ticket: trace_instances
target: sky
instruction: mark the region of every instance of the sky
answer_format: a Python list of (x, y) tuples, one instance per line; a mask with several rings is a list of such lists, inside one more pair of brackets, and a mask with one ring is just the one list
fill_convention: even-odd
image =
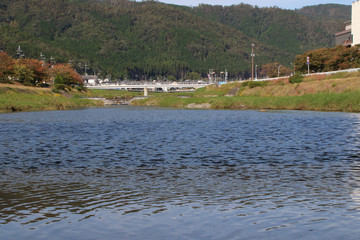
[(249, 4), (254, 6), (256, 5), (259, 7), (271, 7), (276, 6), (283, 9), (298, 9), (307, 6), (332, 3), (337, 4), (351, 5), (355, 0), (159, 0), (159, 2), (178, 5), (193, 6), (195, 7), (202, 3), (212, 5), (219, 5), (228, 6), (243, 3)]

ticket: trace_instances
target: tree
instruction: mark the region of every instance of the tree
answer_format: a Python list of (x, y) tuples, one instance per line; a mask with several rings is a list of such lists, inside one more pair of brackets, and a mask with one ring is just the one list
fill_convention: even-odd
[(16, 80), (24, 84), (25, 85), (33, 85), (34, 79), (34, 72), (26, 66), (26, 65), (19, 62), (18, 63), (14, 65), (14, 75)]
[(26, 85), (38, 86), (38, 85), (42, 83), (46, 83), (46, 82), (48, 78), (47, 69), (43, 64), (41, 61), (34, 59), (21, 59), (17, 61), (16, 60), (14, 67), (14, 74), (16, 79), (20, 82)]
[(33, 74), (33, 79), (31, 83), (32, 85), (37, 86), (42, 83), (46, 83), (48, 80), (48, 74), (47, 69), (49, 69), (45, 66), (44, 66), (43, 62), (35, 59), (22, 59), (21, 62), (21, 64), (25, 65)]
[(260, 75), (271, 78), (275, 77), (282, 76), (290, 75), (291, 71), (290, 69), (285, 66), (282, 65), (278, 62), (272, 62), (274, 63), (269, 63), (263, 66), (262, 66), (261, 70)]
[(187, 74), (187, 78), (191, 80), (197, 80), (201, 79), (201, 77), (199, 73), (195, 72), (191, 72)]
[(307, 61), (307, 57), (309, 57), (310, 63), (310, 71), (319, 72), (340, 70), (342, 69), (355, 68), (360, 66), (360, 50), (359, 46), (347, 47), (339, 45), (333, 48), (323, 48), (310, 51), (304, 53), (304, 54), (296, 56), (295, 65), (297, 70), (303, 73), (308, 71)]
[(49, 74), (54, 80), (54, 84), (63, 84), (69, 86), (73, 86), (78, 85), (82, 86), (83, 82), (81, 76), (77, 73), (74, 70), (70, 65), (66, 64), (57, 64), (55, 65), (49, 69)]
[(14, 75), (14, 66), (15, 60), (6, 53), (1, 51), (0, 54), (0, 82), (9, 82)]

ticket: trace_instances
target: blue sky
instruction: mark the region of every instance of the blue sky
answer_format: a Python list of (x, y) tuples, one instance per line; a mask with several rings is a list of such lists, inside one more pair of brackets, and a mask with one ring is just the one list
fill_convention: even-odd
[(158, 1), (170, 4), (193, 6), (197, 6), (202, 3), (206, 4), (215, 5), (221, 5), (228, 6), (236, 4), (245, 3), (252, 5), (256, 5), (260, 7), (269, 7), (276, 6), (280, 8), (287, 9), (291, 9), (300, 8), (305, 6), (323, 4), (332, 3), (348, 5), (351, 5), (354, 0), (266, 0), (268, 1), (260, 0), (160, 0)]

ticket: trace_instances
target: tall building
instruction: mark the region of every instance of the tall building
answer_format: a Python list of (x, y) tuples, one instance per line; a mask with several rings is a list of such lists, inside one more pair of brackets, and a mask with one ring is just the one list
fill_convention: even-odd
[(352, 3), (352, 21), (351, 27), (352, 41), (352, 45), (360, 44), (360, 2), (359, 0)]

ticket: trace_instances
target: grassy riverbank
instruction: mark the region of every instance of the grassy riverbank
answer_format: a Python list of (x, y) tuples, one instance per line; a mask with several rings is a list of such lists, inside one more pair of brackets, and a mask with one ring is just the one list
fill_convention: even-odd
[(84, 98), (73, 97), (72, 94), (78, 91), (74, 90), (67, 92), (63, 92), (58, 91), (54, 92), (50, 89), (46, 88), (42, 88), (30, 87), (20, 85), (10, 84), (0, 84), (0, 112), (32, 111), (49, 110), (59, 110), (75, 108), (82, 107), (94, 106), (98, 106), (102, 104), (101, 102), (92, 101)]
[[(226, 84), (220, 86), (214, 85), (199, 89), (194, 92), (188, 93), (152, 93), (149, 98), (131, 102), (135, 105), (168, 107), (198, 109), (247, 109), (270, 110), (303, 110), (326, 111), (360, 112), (360, 73), (354, 73), (348, 74), (342, 73), (329, 76), (321, 75), (314, 77), (307, 77), (300, 83), (292, 84), (286, 79), (264, 82), (238, 82)], [(136, 96), (141, 96), (143, 92), (130, 92), (114, 90), (95, 90), (79, 91), (75, 89), (65, 91), (53, 90), (49, 88), (40, 88), (30, 87), (14, 84), (0, 84), (0, 112), (55, 110), (70, 109), (74, 108), (105, 105), (103, 101), (91, 100), (87, 98), (104, 98), (112, 100), (123, 100), (127, 101)]]
[(24, 86), (17, 83), (15, 84), (0, 84), (0, 112), (36, 111), (53, 110), (59, 110), (79, 108), (83, 107), (100, 106), (104, 105), (104, 101), (91, 99), (89, 98), (102, 98), (112, 100), (117, 100), (128, 101), (136, 96), (141, 96), (142, 92), (132, 92), (113, 90), (94, 90), (80, 91), (76, 89), (56, 90), (49, 88), (43, 88)]
[(329, 76), (321, 75), (310, 77), (306, 77), (303, 82), (294, 84), (289, 83), (288, 79), (279, 80), (268, 82), (244, 82), (232, 83), (219, 86), (212, 85), (202, 89), (199, 89), (193, 93), (182, 96), (182, 94), (167, 94), (157, 95), (150, 98), (133, 102), (137, 105), (186, 108), (225, 109), (247, 109), (270, 110), (303, 110), (326, 111), (360, 112), (360, 73), (342, 73)]

